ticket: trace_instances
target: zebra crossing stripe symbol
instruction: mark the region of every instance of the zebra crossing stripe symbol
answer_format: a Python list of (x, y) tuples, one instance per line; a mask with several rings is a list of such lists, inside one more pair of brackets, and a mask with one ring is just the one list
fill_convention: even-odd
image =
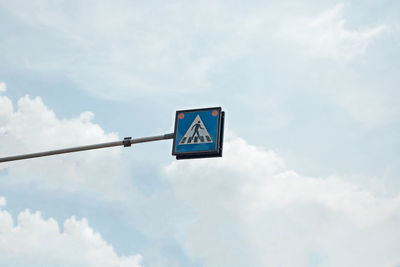
[(185, 134), (182, 138), (179, 143), (179, 145), (196, 144), (214, 143), (204, 124), (200, 116), (201, 115), (197, 115)]

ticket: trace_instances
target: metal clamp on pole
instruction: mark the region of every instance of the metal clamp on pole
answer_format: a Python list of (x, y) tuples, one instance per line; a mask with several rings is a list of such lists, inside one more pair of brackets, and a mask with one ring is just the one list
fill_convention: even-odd
[(125, 137), (123, 141), (124, 142), (122, 142), (124, 147), (130, 147), (131, 145), (131, 139), (133, 138), (129, 137)]

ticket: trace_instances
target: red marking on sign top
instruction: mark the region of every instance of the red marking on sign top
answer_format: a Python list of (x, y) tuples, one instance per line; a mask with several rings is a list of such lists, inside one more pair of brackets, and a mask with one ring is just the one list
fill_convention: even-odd
[(180, 113), (178, 116), (179, 119), (183, 119), (184, 117), (184, 113)]
[(213, 110), (212, 115), (212, 116), (216, 116), (220, 113), (216, 110)]

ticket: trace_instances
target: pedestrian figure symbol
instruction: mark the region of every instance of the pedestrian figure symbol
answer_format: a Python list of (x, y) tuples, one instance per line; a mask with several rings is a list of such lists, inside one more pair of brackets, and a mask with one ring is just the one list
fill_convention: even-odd
[(197, 134), (200, 139), (199, 128), (201, 129), (205, 129), (201, 127), (200, 121), (199, 121), (191, 128), (193, 129), (194, 127), (194, 132), (192, 138), (194, 138), (196, 134)]
[(188, 129), (186, 133), (182, 138), (179, 143), (179, 145), (192, 144), (196, 144), (213, 143), (213, 141), (204, 124), (200, 116), (198, 114)]

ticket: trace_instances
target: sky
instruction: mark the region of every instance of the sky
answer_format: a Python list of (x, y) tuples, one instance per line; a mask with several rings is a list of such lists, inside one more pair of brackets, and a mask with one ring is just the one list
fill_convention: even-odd
[(172, 140), (133, 145), (129, 148), (117, 147), (0, 164), (0, 266), (18, 266), (187, 267), (285, 266), (400, 266), (400, 90), (400, 2), (392, 0), (216, 1), (60, 1), (0, 1), (0, 157), (118, 140), (173, 133), (176, 110), (221, 106), (226, 113), (223, 158), (177, 160), (171, 155)]

